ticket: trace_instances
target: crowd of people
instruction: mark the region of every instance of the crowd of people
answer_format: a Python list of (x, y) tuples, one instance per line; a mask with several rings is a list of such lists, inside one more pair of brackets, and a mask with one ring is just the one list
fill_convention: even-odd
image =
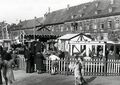
[(36, 41), (31, 43), (26, 43), (24, 47), (24, 55), (26, 62), (26, 73), (29, 73), (38, 72), (38, 74), (39, 74), (45, 71), (44, 60), (45, 60), (45, 56), (43, 54), (44, 44), (42, 42)]

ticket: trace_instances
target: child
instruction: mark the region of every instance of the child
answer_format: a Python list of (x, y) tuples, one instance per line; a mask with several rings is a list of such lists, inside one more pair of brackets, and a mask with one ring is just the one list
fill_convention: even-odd
[(52, 64), (51, 68), (52, 66), (51, 73), (53, 76), (56, 72), (56, 69), (57, 71), (59, 64), (58, 66), (58, 61), (56, 61), (61, 59), (57, 56), (56, 56), (54, 52), (53, 51), (49, 57), (49, 58), (52, 62)]
[(74, 66), (74, 71), (75, 81), (75, 85), (77, 85), (77, 81), (80, 85), (86, 82), (84, 78), (83, 77), (83, 71), (82, 73), (83, 69), (83, 60), (80, 58), (76, 57), (76, 62)]

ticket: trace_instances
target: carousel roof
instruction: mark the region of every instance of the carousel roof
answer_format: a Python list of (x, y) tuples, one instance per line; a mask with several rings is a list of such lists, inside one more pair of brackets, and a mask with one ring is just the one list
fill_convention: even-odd
[(79, 33), (75, 34), (66, 34), (58, 38), (59, 39), (64, 39), (68, 40), (80, 34), (77, 34)]

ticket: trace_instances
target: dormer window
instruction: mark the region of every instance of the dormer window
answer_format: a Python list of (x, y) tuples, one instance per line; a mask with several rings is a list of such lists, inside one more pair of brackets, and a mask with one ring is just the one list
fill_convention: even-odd
[(95, 12), (96, 16), (98, 13), (96, 10)]
[(99, 2), (95, 3), (95, 6), (98, 7), (98, 3)]
[(86, 6), (82, 7), (85, 9), (86, 9)]
[(82, 13), (78, 16), (83, 17), (84, 15), (84, 13)]
[(110, 4), (114, 4), (114, 0), (110, 0)]
[(78, 15), (81, 17), (82, 17), (82, 14)]
[(76, 15), (72, 15), (71, 18), (74, 19), (76, 18)]
[(98, 10), (96, 11), (95, 12), (96, 15), (101, 13), (101, 10)]

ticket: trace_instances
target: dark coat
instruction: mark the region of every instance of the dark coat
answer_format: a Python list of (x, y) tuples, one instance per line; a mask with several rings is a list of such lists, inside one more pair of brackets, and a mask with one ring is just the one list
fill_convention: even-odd
[(35, 53), (40, 52), (44, 51), (43, 50), (43, 44), (42, 43), (38, 41), (37, 43), (36, 41), (35, 48)]
[(36, 69), (38, 70), (42, 70), (40, 71), (44, 70), (44, 63), (43, 63), (45, 59), (42, 53), (38, 52), (36, 55)]
[(11, 53), (7, 53), (7, 51), (4, 55), (3, 60), (7, 60), (8, 61), (12, 59)]

